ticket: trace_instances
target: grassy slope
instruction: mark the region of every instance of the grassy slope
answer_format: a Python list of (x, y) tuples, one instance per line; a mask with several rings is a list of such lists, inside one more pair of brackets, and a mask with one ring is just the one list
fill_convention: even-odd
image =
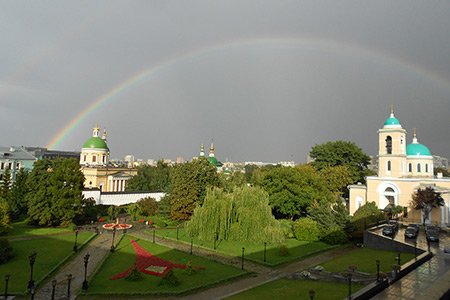
[[(4, 278), (5, 274), (10, 274), (9, 289), (10, 293), (22, 293), (26, 291), (30, 273), (30, 269), (28, 256), (32, 250), (38, 252), (34, 268), (34, 281), (42, 280), (44, 276), (64, 259), (68, 256), (73, 254), (74, 235), (69, 234), (67, 235), (60, 235), (27, 240), (12, 241), (10, 242), (14, 252), (15, 256), (12, 260), (8, 261), (6, 264), (0, 265), (0, 278)], [(78, 236), (78, 244), (80, 245), (94, 234), (87, 232), (81, 232)]]
[(160, 277), (144, 274), (142, 274), (143, 280), (134, 282), (123, 279), (113, 280), (109, 279), (113, 276), (124, 271), (134, 263), (135, 259), (135, 253), (130, 241), (134, 238), (126, 235), (117, 247), (117, 251), (109, 257), (90, 283), (88, 294), (142, 294), (177, 293), (205, 286), (240, 275), (245, 274), (245, 272), (238, 269), (184, 253), (151, 243), (151, 242), (136, 239), (141, 246), (151, 253), (161, 258), (177, 263), (185, 264), (191, 259), (193, 266), (201, 266), (205, 268), (190, 276), (182, 269), (174, 269), (175, 276), (181, 281), (181, 284), (175, 287), (159, 286)]
[(72, 231), (72, 229), (67, 227), (35, 227), (27, 225), (24, 220), (21, 222), (16, 222), (12, 224), (12, 228), (5, 237), (9, 239), (14, 238), (32, 236), (36, 236), (61, 233), (68, 233)]
[[(285, 243), (289, 250), (289, 255), (285, 256), (279, 256), (279, 245), (268, 244), (266, 250), (266, 263), (273, 266), (299, 259), (308, 255), (328, 249), (334, 248), (336, 246), (331, 246), (321, 242), (310, 242), (300, 241), (293, 239), (287, 239)], [(227, 255), (240, 257), (242, 254), (242, 249), (244, 246), (245, 258), (260, 263), (264, 263), (264, 244), (254, 244), (230, 241), (221, 241), (216, 243), (216, 251), (227, 254)], [(159, 236), (176, 240), (176, 230), (163, 230), (156, 230), (155, 234)], [(214, 245), (213, 241), (202, 241), (195, 238), (193, 240), (194, 245), (203, 247), (214, 250)], [(180, 228), (178, 236), (179, 240), (186, 243), (190, 243), (190, 239), (182, 228)], [(147, 230), (146, 232), (151, 240), (152, 230)]]

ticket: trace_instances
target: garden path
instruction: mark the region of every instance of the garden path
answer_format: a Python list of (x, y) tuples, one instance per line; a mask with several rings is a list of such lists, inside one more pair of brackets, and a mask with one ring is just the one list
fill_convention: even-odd
[[(277, 279), (284, 277), (300, 270), (304, 270), (339, 256), (348, 251), (348, 248), (338, 248), (321, 253), (296, 262), (291, 263), (279, 268), (270, 268), (246, 261), (244, 265), (245, 270), (255, 273), (254, 276), (248, 277), (202, 291), (181, 297), (166, 297), (160, 298), (165, 300), (174, 299), (180, 299), (189, 300), (194, 299), (199, 300), (222, 299)], [(232, 257), (206, 249), (194, 247), (193, 254), (217, 261), (240, 268), (241, 264), (240, 258)], [(169, 240), (155, 236), (156, 243), (186, 252), (190, 252), (190, 245)], [(132, 235), (143, 239), (150, 240), (153, 238), (142, 232), (133, 232)], [(148, 296), (144, 299), (160, 299), (157, 297), (150, 297)]]
[[(84, 257), (88, 252), (90, 256), (88, 264), (87, 275), (88, 277), (99, 267), (109, 253), (112, 241), (112, 234), (108, 232), (99, 235), (84, 247), (69, 261), (64, 265), (50, 278), (36, 291), (35, 299), (51, 299), (52, 289), (51, 281), (56, 280), (57, 282), (55, 293), (55, 299), (67, 299), (68, 283), (67, 274), (72, 274), (70, 299), (75, 299), (77, 294), (81, 291), (83, 280), (84, 282)], [(120, 239), (118, 235), (116, 235), (115, 243), (117, 244)]]

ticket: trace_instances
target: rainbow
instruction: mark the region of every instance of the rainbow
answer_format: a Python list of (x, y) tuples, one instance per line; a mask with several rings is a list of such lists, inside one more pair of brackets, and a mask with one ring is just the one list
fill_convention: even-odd
[(284, 46), (307, 47), (314, 50), (321, 51), (327, 51), (343, 55), (350, 55), (353, 57), (359, 57), (367, 59), (390, 66), (394, 66), (416, 74), (447, 89), (450, 87), (450, 80), (411, 62), (382, 51), (378, 49), (368, 48), (362, 46), (358, 44), (314, 37), (287, 37), (269, 37), (249, 39), (233, 40), (216, 44), (208, 45), (185, 52), (174, 56), (146, 69), (141, 70), (129, 78), (121, 82), (97, 98), (74, 117), (53, 137), (46, 147), (50, 149), (54, 149), (59, 146), (68, 135), (89, 115), (100, 107), (117, 98), (127, 90), (139, 85), (142, 81), (146, 80), (164, 70), (186, 61), (199, 58), (204, 55), (217, 51), (223, 51), (239, 47), (276, 45), (280, 47)]

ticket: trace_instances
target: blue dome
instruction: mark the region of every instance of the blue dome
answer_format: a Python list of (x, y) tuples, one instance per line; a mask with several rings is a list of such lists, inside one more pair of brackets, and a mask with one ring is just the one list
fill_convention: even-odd
[(430, 156), (432, 155), (430, 149), (429, 151), (428, 147), (422, 144), (418, 143), (410, 143), (412, 144), (408, 144), (406, 148), (406, 152), (407, 156)]
[(386, 120), (384, 124), (385, 126), (388, 125), (400, 125), (400, 123), (398, 119), (392, 116), (387, 119)]

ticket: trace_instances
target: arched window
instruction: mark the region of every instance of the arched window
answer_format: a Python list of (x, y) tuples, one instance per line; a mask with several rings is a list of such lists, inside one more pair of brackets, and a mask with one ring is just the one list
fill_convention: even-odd
[(86, 160), (87, 156), (85, 155), (84, 154), (83, 161), (86, 162)]
[(421, 171), (421, 165), (419, 162), (417, 165), (417, 172), (420, 173)]
[(92, 158), (92, 162), (95, 163), (96, 161), (97, 156), (96, 158), (95, 154)]
[(409, 163), (408, 168), (408, 170), (411, 174), (412, 170), (412, 163)]
[(429, 172), (428, 165), (429, 164), (425, 164), (425, 172), (428, 173)]
[(386, 140), (386, 150), (387, 154), (392, 154), (392, 138), (391, 136), (387, 136), (385, 142)]
[(388, 161), (387, 164), (387, 171), (391, 171), (391, 161)]

